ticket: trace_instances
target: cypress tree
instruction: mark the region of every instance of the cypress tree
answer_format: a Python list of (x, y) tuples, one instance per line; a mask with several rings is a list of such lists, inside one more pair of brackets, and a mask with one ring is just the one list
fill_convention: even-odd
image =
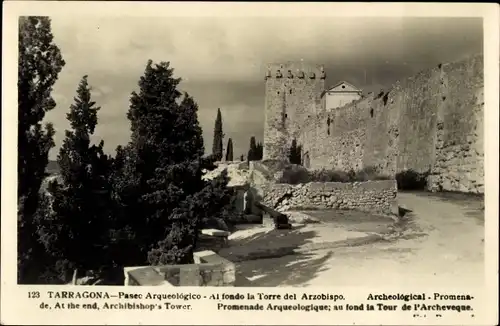
[(47, 208), (42, 205), (48, 202), (43, 194), (39, 193), (42, 182), (45, 176), (49, 150), (54, 146), (53, 137), (55, 131), (50, 123), (43, 127), (42, 122), (46, 113), (55, 108), (56, 104), (50, 94), (60, 72), (65, 64), (60, 50), (53, 41), (53, 35), (51, 31), (51, 20), (47, 17), (28, 16), (19, 18), (18, 61), (18, 283), (37, 283), (40, 270), (47, 260), (42, 245), (38, 242), (37, 229), (37, 214), (44, 214)]
[(247, 159), (249, 161), (253, 161), (258, 159), (258, 155), (257, 151), (258, 151), (255, 138), (253, 135), (250, 139), (250, 147), (248, 152)]
[(212, 153), (217, 161), (221, 160), (223, 156), (223, 137), (224, 139), (223, 129), (222, 118), (220, 108), (218, 108), (217, 112), (217, 116), (215, 121), (214, 132), (213, 144)]
[(41, 230), (42, 239), (47, 249), (57, 258), (58, 268), (62, 280), (67, 279), (74, 268), (80, 271), (92, 271), (96, 273), (96, 277), (100, 277), (102, 272), (112, 266), (112, 258), (108, 249), (111, 241), (110, 236), (112, 212), (109, 178), (111, 165), (108, 157), (103, 152), (103, 140), (97, 145), (92, 145), (90, 138), (94, 133), (97, 122), (97, 113), (100, 109), (92, 99), (86, 75), (84, 76), (78, 86), (75, 103), (71, 105), (67, 118), (70, 122), (71, 130), (67, 130), (58, 157), (58, 164), (61, 170), (62, 184), (52, 184), (49, 191), (52, 197), (52, 217), (46, 219)]
[(233, 145), (231, 137), (230, 139), (229, 137), (226, 152), (226, 161), (233, 161)]
[(293, 139), (292, 142), (290, 149), (289, 155), (289, 159), (290, 163), (295, 164), (301, 164), (301, 147), (297, 145), (297, 143), (296, 139)]
[(259, 142), (258, 142), (256, 146), (256, 156), (255, 160), (262, 160), (263, 156), (263, 144)]
[(139, 92), (132, 92), (130, 108), (127, 116), (131, 123), (132, 134), (130, 143), (125, 148), (126, 158), (121, 172), (116, 174), (114, 185), (115, 196), (118, 200), (121, 225), (126, 240), (127, 255), (122, 257), (123, 264), (136, 265), (147, 263), (154, 265), (193, 263), (193, 255), (202, 221), (208, 214), (215, 215), (222, 211), (230, 197), (227, 188), (227, 175), (209, 182), (202, 179), (204, 168), (213, 169), (212, 158), (203, 158), (204, 148), (201, 128), (197, 116), (198, 106), (187, 93), (182, 94), (177, 88), (181, 79), (173, 77), (173, 70), (168, 62), (162, 62), (154, 65), (150, 59), (139, 82)]

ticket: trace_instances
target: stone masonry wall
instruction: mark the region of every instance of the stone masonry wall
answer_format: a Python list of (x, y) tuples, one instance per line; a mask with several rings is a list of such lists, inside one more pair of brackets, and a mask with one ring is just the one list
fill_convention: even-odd
[(440, 65), (394, 85), (390, 90), (379, 94), (373, 94), (330, 112), (322, 112), (307, 119), (299, 133), (298, 140), (303, 149), (304, 160), (308, 156), (309, 167), (313, 169), (325, 168), (342, 170), (357, 169), (368, 166), (377, 166), (382, 174), (391, 174), (410, 169), (422, 172), (430, 171), (429, 186), (430, 190), (441, 190), (484, 193), (484, 161), (483, 136), (484, 104), (483, 93), (484, 83), (482, 54), (460, 62)]
[(298, 136), (301, 129), (304, 125), (305, 120), (319, 112), (323, 105), (324, 99), (321, 98), (325, 83), (321, 67), (317, 65), (309, 65), (299, 62), (288, 62), (280, 64), (270, 64), (267, 71), (266, 76), (265, 118), (264, 139), (264, 159), (288, 159), (288, 152), (293, 138)]
[(263, 203), (280, 211), (299, 208), (306, 209), (349, 209), (382, 214), (397, 214), (397, 188), (395, 180), (381, 180), (379, 181), (374, 181), (347, 183), (330, 182), (322, 183), (316, 182), (296, 185), (284, 184), (270, 184), (263, 186)]

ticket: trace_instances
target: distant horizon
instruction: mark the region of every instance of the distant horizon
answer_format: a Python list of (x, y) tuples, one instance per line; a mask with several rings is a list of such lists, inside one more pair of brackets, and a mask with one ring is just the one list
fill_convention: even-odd
[(50, 153), (50, 159), (55, 161), (68, 124), (65, 117), (73, 100), (79, 80), (86, 74), (93, 89), (93, 99), (102, 108), (98, 115), (99, 123), (96, 129), (95, 141), (104, 140), (106, 153), (114, 154), (116, 146), (128, 143), (130, 136), (130, 127), (126, 115), (130, 93), (137, 89), (137, 84), (149, 58), (155, 63), (168, 60), (174, 70), (174, 75), (182, 79), (179, 89), (188, 92), (199, 105), (198, 116), (203, 132), (206, 153), (210, 153), (217, 108), (222, 112), (225, 149), (228, 138), (232, 138), (235, 158), (247, 153), (251, 135), (263, 143), (265, 89), (264, 84), (265, 67), (272, 62), (302, 61), (324, 66), (327, 75), (326, 88), (344, 80), (361, 89), (365, 94), (391, 88), (396, 83), (440, 64), (455, 62), (483, 52), (482, 18), (431, 18), (389, 17), (385, 18), (305, 17), (300, 20), (291, 17), (223, 18), (203, 17), (139, 18), (112, 17), (87, 19), (81, 22), (70, 17), (57, 16), (52, 18), (54, 41), (60, 48), (66, 63), (54, 88), (53, 95), (58, 106), (47, 114), (44, 122), (52, 122), (56, 128), (55, 146)]

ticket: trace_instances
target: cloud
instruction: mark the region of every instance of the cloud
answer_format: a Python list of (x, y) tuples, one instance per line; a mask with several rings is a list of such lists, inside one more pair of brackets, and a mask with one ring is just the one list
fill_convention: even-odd
[[(55, 144), (60, 145), (64, 129), (68, 127), (65, 117), (81, 76), (88, 74), (95, 98), (101, 108), (96, 137), (105, 140), (107, 150), (112, 151), (117, 145), (127, 143), (130, 131), (126, 115), (130, 93), (135, 89), (148, 59), (156, 61), (170, 61), (176, 75), (183, 78), (181, 87), (193, 96), (200, 106), (199, 117), (203, 129), (207, 151), (211, 149), (213, 126), (217, 108), (222, 109), (226, 138), (234, 138), (235, 154), (247, 152), (250, 135), (262, 141), (264, 114), (264, 72), (267, 63), (301, 59), (324, 64), (328, 77), (327, 84), (331, 85), (340, 80), (347, 80), (366, 90), (374, 90), (442, 62), (454, 61), (483, 50), (482, 19), (470, 18), (396, 18), (288, 17), (225, 18), (213, 17), (86, 17), (82, 19), (69, 15), (53, 17), (52, 24), (55, 41), (61, 49), (66, 64), (55, 87), (54, 94), (58, 106), (46, 117), (55, 124), (58, 134)], [(53, 158), (58, 154), (56, 149), (51, 154)]]

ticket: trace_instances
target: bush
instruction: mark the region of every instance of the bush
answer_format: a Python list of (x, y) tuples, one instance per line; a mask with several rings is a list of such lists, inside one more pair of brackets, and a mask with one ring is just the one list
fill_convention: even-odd
[(311, 175), (308, 170), (304, 169), (299, 166), (290, 166), (285, 168), (282, 175), (278, 181), (278, 183), (293, 184), (297, 184), (306, 183), (311, 181)]
[(428, 171), (421, 173), (411, 169), (396, 173), (396, 177), (397, 185), (399, 190), (425, 190), (427, 186), (427, 178), (431, 172)]
[(294, 167), (284, 169), (282, 177), (277, 183), (298, 184), (312, 182), (340, 182), (344, 183), (353, 182), (360, 182), (374, 180), (390, 180), (394, 178), (379, 173), (375, 167), (366, 167), (358, 171), (351, 170), (347, 172), (336, 170), (330, 170), (326, 169), (310, 171)]
[(377, 168), (372, 166), (368, 166), (356, 172), (353, 178), (354, 180), (352, 181), (358, 181), (363, 182), (361, 181), (380, 180), (390, 180), (395, 178), (385, 175), (379, 173)]
[(322, 169), (324, 170), (315, 171), (311, 171), (311, 182), (350, 182), (351, 179), (350, 174), (342, 171), (333, 170), (330, 170)]

